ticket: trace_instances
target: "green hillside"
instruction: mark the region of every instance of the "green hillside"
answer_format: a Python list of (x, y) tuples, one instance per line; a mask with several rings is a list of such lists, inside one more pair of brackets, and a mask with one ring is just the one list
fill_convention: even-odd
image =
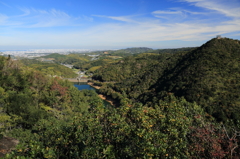
[(149, 71), (159, 65), (163, 66), (166, 59), (172, 56), (171, 54), (164, 54), (158, 55), (160, 54), (146, 53), (142, 53), (144, 54), (139, 54), (134, 56), (130, 56), (120, 60), (112, 64), (108, 65), (106, 65), (100, 69), (94, 74), (93, 78), (100, 81), (104, 81), (109, 82), (109, 81), (125, 83), (127, 82), (122, 80), (134, 78), (134, 79), (139, 78), (141, 78), (141, 76)]
[(66, 58), (66, 55), (59, 54), (57, 53), (53, 53), (45, 56), (41, 56), (44, 58), (54, 58), (56, 60), (63, 58)]
[(56, 53), (53, 53), (45, 56), (43, 56), (37, 59), (39, 59), (43, 58), (44, 59), (50, 59), (54, 61), (56, 63), (72, 64), (86, 62), (90, 60), (92, 58), (88, 56), (83, 54), (72, 54), (64, 55)]
[[(105, 89), (105, 92), (109, 92), (110, 89), (120, 93), (125, 92), (130, 99), (151, 105), (155, 100), (164, 98), (168, 93), (172, 93), (176, 96), (180, 97), (183, 96), (189, 101), (198, 103), (205, 109), (207, 113), (214, 116), (220, 121), (226, 121), (228, 118), (233, 119), (237, 122), (239, 118), (240, 102), (239, 94), (240, 84), (239, 80), (240, 74), (240, 69), (239, 65), (240, 57), (240, 46), (239, 41), (226, 38), (220, 39), (216, 39), (214, 38), (202, 46), (187, 53), (186, 52), (182, 52), (169, 55), (167, 54), (161, 54), (157, 55), (153, 58), (147, 57), (145, 61), (141, 61), (138, 57), (131, 57), (132, 59), (127, 62), (128, 58), (122, 60), (124, 63), (115, 64), (99, 70), (94, 76), (95, 80), (106, 81), (111, 81), (120, 82), (110, 86), (109, 84), (109, 90)], [(140, 66), (144, 64), (146, 65), (143, 67), (136, 67), (137, 63), (138, 60)], [(160, 58), (161, 56), (167, 58)]]
[(73, 78), (77, 77), (77, 74), (71, 69), (62, 65), (56, 63), (48, 62), (42, 62), (38, 60), (32, 59), (22, 59), (21, 62), (25, 65), (36, 70), (38, 70), (45, 74), (46, 75), (57, 76), (65, 78)]
[[(240, 115), (238, 110), (240, 110), (240, 98), (239, 94), (240, 86), (240, 68), (239, 64), (240, 58), (240, 41), (225, 38), (223, 39), (217, 39), (215, 38), (198, 48), (188, 53), (179, 61), (175, 64), (174, 68), (166, 70), (162, 76), (155, 84), (151, 86), (152, 93), (162, 94), (163, 92), (171, 92), (178, 96), (184, 96), (188, 101), (192, 102), (196, 102), (205, 108), (207, 112), (215, 117), (221, 121), (224, 121), (228, 118), (232, 118), (236, 121), (240, 119)], [(158, 97), (163, 97), (160, 94)]]
[(154, 50), (153, 49), (145, 47), (135, 47), (131, 48), (122, 49), (114, 51), (109, 51), (109, 53), (114, 54), (121, 54), (119, 55), (124, 54), (133, 54), (144, 53), (150, 51)]
[[(240, 158), (240, 151), (239, 92), (239, 83), (240, 41), (225, 38), (223, 39), (212, 39), (200, 47), (186, 51), (182, 50), (172, 53), (144, 53), (130, 56), (107, 63), (93, 60), (96, 68), (92, 69), (94, 73), (92, 82), (101, 87), (98, 91), (90, 90), (77, 90), (72, 83), (50, 76), (38, 71), (38, 67), (28, 67), (17, 61), (0, 56), (0, 156), (9, 159), (20, 158), (72, 158), (76, 159), (81, 158), (166, 158)], [(101, 93), (115, 102), (113, 106), (104, 106), (103, 101), (96, 92)], [(10, 141), (19, 141), (17, 147), (8, 147)], [(30, 60), (25, 64), (40, 66)]]
[[(0, 116), (0, 120), (1, 124), (0, 127), (0, 131), (21, 127), (22, 128), (30, 128), (41, 119), (48, 119), (54, 117), (58, 119), (67, 118), (68, 115), (72, 115), (76, 113), (82, 112), (87, 110), (89, 106), (89, 97), (92, 96), (91, 94), (85, 95), (85, 93), (77, 90), (70, 82), (62, 80), (58, 78), (54, 78), (45, 75), (41, 72), (28, 67), (22, 65), (18, 61), (14, 61), (10, 59), (0, 56)], [(93, 93), (95, 96), (97, 95)], [(90, 99), (93, 100), (94, 98)]]
[(132, 56), (133, 54), (137, 54), (150, 51), (154, 49), (152, 49), (144, 47), (137, 47), (135, 48), (131, 48), (116, 50), (97, 51), (86, 53), (88, 55), (97, 54), (98, 56), (97, 58), (91, 61), (78, 62), (74, 63), (74, 68), (80, 69), (83, 70), (89, 70), (88, 72), (95, 73), (96, 70), (101, 67), (111, 63), (115, 63), (120, 59), (124, 57)]

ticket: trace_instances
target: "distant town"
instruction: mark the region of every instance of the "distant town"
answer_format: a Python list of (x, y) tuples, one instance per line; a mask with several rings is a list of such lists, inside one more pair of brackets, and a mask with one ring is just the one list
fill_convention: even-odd
[(1, 51), (0, 49), (0, 55), (6, 56), (10, 55), (13, 56), (29, 58), (33, 58), (43, 56), (54, 53), (64, 54), (68, 55), (66, 54), (75, 53), (83, 53), (95, 51), (100, 51), (98, 50), (82, 49), (34, 49), (32, 50), (21, 50)]

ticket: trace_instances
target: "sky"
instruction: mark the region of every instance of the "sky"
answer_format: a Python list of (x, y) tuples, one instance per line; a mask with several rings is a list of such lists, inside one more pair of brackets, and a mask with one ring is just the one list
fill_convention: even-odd
[(0, 0), (0, 50), (52, 49), (118, 49), (131, 47), (170, 48), (189, 47), (199, 46), (218, 35), (234, 39), (240, 39), (240, 0)]

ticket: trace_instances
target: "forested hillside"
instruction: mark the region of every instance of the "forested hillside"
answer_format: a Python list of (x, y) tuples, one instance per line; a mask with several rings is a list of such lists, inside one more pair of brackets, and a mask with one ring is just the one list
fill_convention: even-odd
[(84, 71), (85, 70), (87, 70), (87, 73), (95, 73), (95, 71), (104, 66), (111, 63), (114, 63), (120, 59), (124, 57), (132, 56), (133, 54), (137, 54), (149, 51), (153, 50), (152, 49), (143, 47), (139, 47), (135, 48), (131, 48), (116, 50), (97, 51), (93, 52), (87, 53), (88, 55), (92, 54), (96, 54), (99, 56), (95, 59), (91, 61), (86, 61), (82, 62), (74, 63), (74, 68), (80, 69)]
[(87, 71), (86, 70), (90, 72), (95, 72), (94, 68), (99, 68), (107, 64), (114, 62), (114, 60), (113, 59), (105, 58), (100, 58), (102, 59), (98, 59), (86, 62), (76, 63), (75, 63), (73, 67), (77, 69), (79, 69), (83, 71)]
[(225, 121), (228, 119), (233, 119), (236, 123), (240, 118), (240, 114), (238, 114), (240, 109), (240, 98), (239, 94), (240, 86), (240, 69), (239, 65), (240, 57), (240, 46), (239, 41), (225, 38), (221, 39), (212, 39), (200, 47), (193, 50), (188, 53), (184, 52), (172, 54), (155, 54), (152, 59), (150, 55), (146, 57), (145, 62), (138, 57), (131, 57), (123, 59), (118, 63), (101, 69), (92, 77), (97, 80), (110, 82), (111, 81), (118, 82), (113, 85), (109, 84), (102, 88), (102, 92), (109, 95), (117, 92), (126, 94), (131, 100), (151, 105), (159, 99), (164, 98), (168, 93), (172, 93), (176, 96), (180, 97), (184, 97), (190, 102), (195, 102), (202, 106), (206, 111), (209, 114), (215, 117), (220, 121)]
[(198, 48), (171, 53), (146, 53), (125, 57), (108, 64), (104, 63), (99, 69), (95, 70), (93, 83), (102, 87), (97, 91), (114, 99), (117, 104), (112, 106), (105, 106), (95, 91), (78, 91), (71, 83), (45, 75), (41, 72), (23, 65), (8, 58), (0, 57), (0, 119), (1, 137), (11, 137), (20, 141), (17, 147), (10, 152), (6, 150), (0, 140), (0, 155), (10, 159), (15, 158), (117, 158), (240, 158), (240, 142), (239, 101), (239, 64), (240, 60), (239, 41), (225, 38), (226, 39), (213, 39)]
[(160, 94), (156, 97), (162, 98), (163, 92), (171, 92), (178, 96), (184, 96), (188, 101), (197, 103), (204, 107), (207, 113), (214, 116), (220, 121), (225, 121), (230, 118), (235, 120), (237, 122), (240, 118), (239, 109), (240, 111), (240, 98), (239, 94), (240, 86), (240, 64), (239, 66), (240, 58), (240, 41), (225, 38), (221, 39), (216, 39), (216, 38), (209, 41), (205, 44), (198, 48), (188, 53), (184, 56), (175, 65), (173, 69), (167, 69), (161, 78), (155, 84), (151, 86), (151, 93), (146, 95), (143, 95), (142, 99), (143, 99), (152, 95), (149, 94), (154, 93)]
[(20, 63), (4, 57), (0, 56), (0, 90), (1, 96), (0, 100), (1, 108), (1, 117), (5, 116), (2, 121), (1, 125), (3, 129), (10, 129), (13, 127), (21, 127), (26, 128), (30, 127), (40, 119), (46, 119), (54, 115), (57, 118), (61, 118), (65, 117), (64, 114), (66, 115), (70, 113), (86, 111), (89, 107), (89, 98), (86, 98), (83, 92), (78, 91), (70, 82), (64, 81), (58, 78), (52, 78), (43, 74), (40, 72), (24, 66)]
[(32, 59), (22, 59), (21, 62), (22, 63), (27, 66), (36, 70), (38, 70), (45, 74), (46, 75), (56, 76), (64, 78), (73, 78), (77, 77), (77, 74), (71, 69), (62, 65), (56, 63), (48, 62), (42, 62), (38, 60)]
[[(139, 78), (141, 81), (141, 76), (142, 76), (147, 73), (147, 74), (159, 66), (160, 67), (164, 67), (166, 59), (167, 59), (173, 55), (169, 54), (164, 54), (158, 55), (160, 54), (147, 53), (143, 53), (145, 54), (141, 54), (134, 56), (130, 56), (123, 59), (119, 60), (111, 65), (106, 65), (100, 69), (94, 74), (93, 78), (100, 81), (110, 82), (110, 81), (115, 82), (119, 82), (126, 83), (122, 81), (125, 79), (133, 78), (135, 79)], [(155, 70), (158, 71), (160, 70)]]
[(89, 61), (92, 58), (87, 55), (81, 54), (73, 54), (63, 55), (56, 53), (54, 53), (46, 56), (40, 57), (43, 58), (53, 58), (55, 63), (73, 64), (74, 65), (76, 63)]
[(149, 53), (171, 53), (172, 54), (181, 52), (185, 52), (192, 51), (194, 49), (196, 49), (196, 47), (184, 47), (186, 48), (182, 48), (168, 49), (160, 49), (152, 50), (148, 50)]
[(111, 54), (115, 54), (115, 55), (119, 54), (121, 56), (125, 54), (132, 54), (145, 53), (149, 51), (152, 51), (153, 49), (145, 47), (132, 47), (134, 48), (130, 48), (122, 49), (114, 51), (113, 50), (107, 51)]

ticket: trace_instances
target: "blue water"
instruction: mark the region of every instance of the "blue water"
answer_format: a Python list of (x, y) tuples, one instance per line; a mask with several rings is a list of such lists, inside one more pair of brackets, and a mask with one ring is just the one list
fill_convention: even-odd
[(78, 83), (74, 83), (74, 86), (78, 88), (78, 90), (81, 90), (86, 89), (91, 90), (91, 89), (95, 90), (95, 88), (94, 88), (89, 85), (86, 85), (88, 84), (84, 82), (80, 82)]
[[(84, 82), (80, 82), (78, 83), (74, 83), (74, 86), (78, 88), (78, 90), (88, 89), (89, 90), (95, 90), (95, 91), (97, 90), (89, 85), (86, 85), (88, 84)], [(104, 100), (103, 99), (103, 103), (106, 108), (106, 106), (110, 106), (112, 105), (108, 102)]]

